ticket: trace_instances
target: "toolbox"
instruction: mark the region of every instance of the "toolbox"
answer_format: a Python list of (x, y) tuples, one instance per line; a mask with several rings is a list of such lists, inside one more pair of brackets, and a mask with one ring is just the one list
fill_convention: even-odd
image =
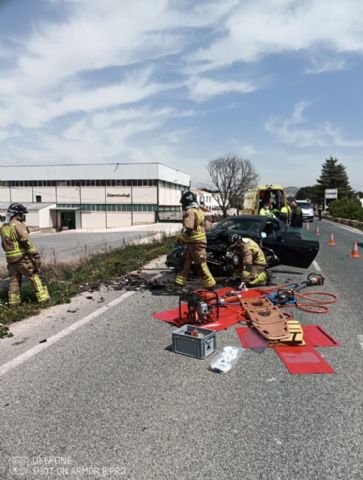
[(174, 352), (201, 359), (205, 358), (215, 351), (216, 347), (216, 331), (187, 324), (177, 329), (172, 332), (172, 346)]

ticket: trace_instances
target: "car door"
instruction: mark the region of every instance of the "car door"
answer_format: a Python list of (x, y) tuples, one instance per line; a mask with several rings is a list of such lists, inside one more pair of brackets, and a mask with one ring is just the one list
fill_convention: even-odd
[(264, 230), (266, 236), (263, 240), (263, 245), (268, 248), (272, 249), (279, 258), (282, 264), (289, 266), (301, 268), (308, 268), (315, 258), (319, 250), (319, 242), (314, 239), (303, 238), (299, 229), (290, 229), (277, 220), (272, 219), (267, 221)]

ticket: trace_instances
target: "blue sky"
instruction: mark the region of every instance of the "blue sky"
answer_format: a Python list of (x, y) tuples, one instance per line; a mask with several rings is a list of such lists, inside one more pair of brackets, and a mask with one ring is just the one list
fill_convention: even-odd
[(334, 155), (345, 165), (353, 188), (363, 190), (363, 95), (363, 2), (358, 0), (103, 0), (3, 0), (0, 5), (0, 164), (94, 163), (105, 162), (143, 162), (158, 161), (190, 173), (194, 184), (207, 184), (209, 179), (206, 169), (208, 161), (228, 153), (251, 159), (259, 174), (261, 182), (301, 186), (314, 184), (325, 158)]

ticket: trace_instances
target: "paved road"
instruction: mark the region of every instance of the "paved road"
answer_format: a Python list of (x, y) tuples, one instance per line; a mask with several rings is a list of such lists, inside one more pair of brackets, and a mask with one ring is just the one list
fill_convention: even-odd
[[(124, 478), (140, 480), (206, 479), (219, 480), (353, 480), (362, 478), (362, 350), (358, 336), (363, 334), (361, 307), (363, 262), (362, 244), (360, 260), (351, 259), (349, 255), (354, 239), (363, 242), (363, 236), (324, 221), (319, 224), (321, 231), (321, 250), (316, 260), (327, 280), (323, 289), (340, 294), (339, 302), (325, 316), (314, 316), (297, 311), (295, 315), (304, 323), (320, 324), (341, 343), (341, 348), (325, 348), (320, 351), (337, 371), (335, 375), (291, 376), (272, 350), (260, 354), (246, 350), (235, 368), (225, 376), (208, 371), (209, 360), (197, 360), (170, 352), (167, 348), (171, 341), (171, 326), (151, 319), (151, 313), (176, 306), (178, 298), (171, 296), (153, 296), (148, 292), (138, 292), (120, 300), (120, 292), (96, 292), (91, 300), (75, 300), (70, 307), (58, 307), (40, 320), (35, 319), (16, 326), (15, 337), (1, 341), (0, 365), (0, 410), (2, 469), (0, 479), (85, 478)], [(24, 477), (11, 475), (9, 457), (27, 457), (30, 464)], [(217, 334), (217, 350), (226, 345), (238, 345), (238, 339), (233, 328)], [(43, 338), (48, 338), (49, 347), (20, 364), (18, 355), (40, 345)], [(73, 332), (70, 327), (105, 304), (109, 305)], [(71, 333), (52, 345), (51, 336), (68, 327)], [(19, 363), (12, 370), (1, 375), (3, 364), (17, 358)], [(276, 274), (275, 282), (302, 278), (298, 275)], [(336, 246), (329, 248), (327, 244), (331, 231), (335, 234)], [(11, 468), (21, 461), (11, 458)], [(75, 306), (79, 309), (76, 313), (66, 312)]]
[[(132, 242), (144, 240), (148, 238), (152, 238), (161, 232), (168, 233), (178, 231), (181, 227), (180, 223), (176, 224), (156, 224), (144, 226), (127, 227), (123, 230), (118, 229), (114, 230), (89, 232), (79, 231), (70, 231), (51, 234), (32, 234), (32, 240), (42, 254), (43, 261), (52, 263), (62, 261), (69, 261), (75, 258), (85, 257), (91, 254), (105, 251), (111, 248), (116, 248)], [(5, 262), (4, 252), (0, 248), (0, 262)]]

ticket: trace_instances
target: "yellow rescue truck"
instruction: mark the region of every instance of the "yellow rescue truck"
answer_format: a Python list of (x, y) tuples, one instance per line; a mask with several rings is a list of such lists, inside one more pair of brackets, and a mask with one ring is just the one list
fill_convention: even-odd
[(286, 207), (288, 206), (285, 189), (280, 185), (273, 184), (269, 185), (260, 185), (253, 189), (248, 190), (244, 195), (243, 200), (243, 205), (242, 214), (247, 215), (258, 215), (260, 210), (264, 205), (269, 204), (273, 211), (280, 211), (282, 207)]

